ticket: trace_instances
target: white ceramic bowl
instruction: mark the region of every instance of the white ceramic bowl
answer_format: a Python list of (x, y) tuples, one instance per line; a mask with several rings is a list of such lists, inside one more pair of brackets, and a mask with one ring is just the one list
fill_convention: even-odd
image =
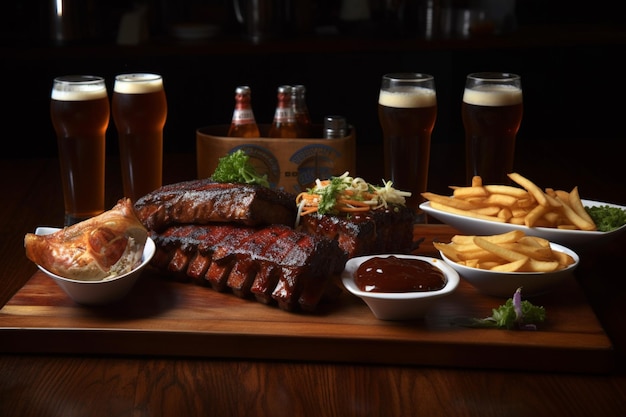
[(469, 267), (458, 263), (448, 258), (440, 251), (440, 255), (445, 262), (458, 272), (460, 276), (482, 293), (491, 296), (508, 298), (512, 297), (515, 291), (521, 287), (523, 296), (534, 296), (546, 293), (551, 291), (560, 285), (565, 280), (572, 277), (573, 272), (579, 264), (580, 259), (577, 253), (570, 249), (559, 244), (549, 243), (553, 250), (564, 252), (571, 256), (575, 262), (562, 270), (551, 272), (501, 272)]
[[(103, 305), (112, 303), (121, 299), (127, 295), (135, 284), (142, 271), (152, 258), (155, 252), (155, 245), (152, 239), (148, 238), (144, 247), (142, 258), (142, 263), (136, 268), (130, 272), (111, 279), (96, 281), (84, 281), (65, 278), (52, 273), (41, 266), (37, 265), (39, 269), (55, 281), (58, 286), (71, 298), (78, 303), (86, 305)], [(46, 227), (38, 227), (34, 233), (38, 235), (44, 235), (53, 233), (61, 229)]]
[[(518, 225), (474, 218), (446, 212), (433, 208), (429, 201), (420, 204), (420, 208), (435, 218), (455, 228), (463, 234), (478, 235), (491, 235), (504, 233), (513, 230), (523, 230), (527, 235), (540, 237), (572, 248), (581, 249), (588, 248), (598, 243), (602, 243), (625, 231), (626, 231), (626, 225), (609, 232), (573, 230), (541, 227), (534, 227), (530, 228), (524, 225)], [(626, 207), (613, 204), (588, 200), (581, 200), (584, 206), (591, 207), (605, 205), (620, 208), (626, 210)]]
[[(383, 320), (409, 320), (422, 318), (438, 300), (454, 292), (460, 281), (458, 273), (440, 259), (422, 256), (395, 254), (363, 256), (349, 259), (341, 276), (343, 285), (349, 292), (363, 300), (371, 310), (376, 318)], [(447, 283), (442, 289), (433, 291), (394, 293), (368, 292), (360, 290), (354, 280), (354, 274), (362, 263), (374, 257), (387, 257), (394, 256), (402, 258), (416, 259), (426, 261), (443, 272)]]

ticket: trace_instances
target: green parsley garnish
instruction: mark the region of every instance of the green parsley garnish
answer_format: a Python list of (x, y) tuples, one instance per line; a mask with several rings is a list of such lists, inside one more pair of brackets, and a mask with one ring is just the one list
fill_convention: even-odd
[(323, 187), (316, 187), (316, 191), (310, 190), (310, 191), (319, 194), (318, 212), (319, 214), (336, 213), (335, 206), (336, 206), (337, 198), (343, 191), (347, 189), (348, 185), (343, 179), (342, 177), (331, 177), (329, 184)]
[(585, 208), (595, 223), (598, 231), (607, 232), (618, 228), (626, 224), (626, 210), (619, 208), (606, 205), (601, 206), (585, 207)]
[(249, 161), (249, 156), (241, 149), (239, 149), (219, 159), (218, 165), (211, 178), (216, 182), (225, 183), (239, 183), (254, 184), (269, 187), (270, 185), (266, 175), (259, 175)]

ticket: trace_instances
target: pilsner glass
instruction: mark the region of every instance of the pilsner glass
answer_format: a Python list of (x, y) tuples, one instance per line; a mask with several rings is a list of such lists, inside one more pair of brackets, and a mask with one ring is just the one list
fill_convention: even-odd
[(507, 174), (513, 171), (516, 137), (521, 124), (523, 111), (523, 99), (520, 75), (508, 73), (489, 72), (485, 73), (475, 73), (467, 75), (462, 106), (462, 118), (465, 130), (466, 150), (466, 180), (471, 184), (472, 176), (480, 176), (484, 184), (505, 184), (510, 183)]
[(424, 201), (421, 194), (427, 190), (428, 173), (430, 154), (431, 136), (437, 116), (437, 103), (434, 77), (428, 74), (412, 73), (398, 73), (383, 75), (379, 96), (378, 114), (384, 137), (384, 154), (385, 180), (392, 180), (394, 188), (412, 193), (411, 197), (407, 198), (407, 205), (417, 213), (417, 222), (425, 222), (425, 215), (419, 211), (419, 204)]
[(118, 132), (124, 195), (135, 202), (141, 197), (162, 186), (163, 130), (167, 115), (167, 104), (162, 78), (159, 74), (137, 73), (135, 74), (124, 74), (116, 76), (112, 101), (112, 112), (115, 124)]
[(65, 210), (64, 225), (68, 226), (100, 214), (105, 210), (105, 137), (110, 115), (110, 107), (104, 78), (94, 76), (76, 75), (58, 77), (54, 79), (51, 95), (51, 118), (57, 137)]

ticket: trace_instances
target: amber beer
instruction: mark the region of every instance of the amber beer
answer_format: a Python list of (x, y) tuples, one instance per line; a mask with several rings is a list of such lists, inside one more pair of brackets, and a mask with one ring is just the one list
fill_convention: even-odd
[(427, 187), (430, 154), (431, 136), (437, 116), (437, 105), (436, 94), (432, 77), (428, 76), (429, 84), (396, 83), (399, 85), (385, 86), (385, 79), (379, 95), (378, 111), (379, 119), (383, 131), (384, 141), (385, 180), (392, 180), (394, 188), (412, 193), (411, 197), (407, 198), (407, 206), (419, 212), (418, 207), (423, 200), (420, 194), (426, 191)]
[(134, 202), (146, 194), (162, 186), (163, 130), (167, 115), (167, 104), (162, 77), (157, 74), (124, 74), (116, 76), (112, 101), (112, 111), (114, 120), (118, 133), (124, 195)]
[(99, 214), (105, 210), (105, 134), (109, 123), (110, 107), (104, 78), (92, 76), (64, 76), (54, 79), (51, 95), (51, 119), (56, 132), (61, 172), (65, 212), (64, 224), (68, 226)]
[[(466, 176), (469, 184), (472, 177), (478, 175), (482, 178), (484, 184), (505, 184), (510, 183), (507, 174), (513, 171), (516, 137), (521, 124), (523, 112), (523, 96), (518, 77), (506, 73), (504, 82), (497, 78), (495, 82), (467, 85), (464, 93), (462, 107), (462, 118), (465, 129), (466, 143)], [(511, 78), (516, 82), (510, 82)]]

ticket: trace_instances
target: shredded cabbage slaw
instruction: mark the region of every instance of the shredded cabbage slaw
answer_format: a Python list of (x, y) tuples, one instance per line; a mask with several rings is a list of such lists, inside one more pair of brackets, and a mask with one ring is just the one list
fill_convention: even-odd
[(387, 208), (389, 204), (405, 205), (405, 198), (411, 196), (410, 192), (402, 191), (395, 189), (391, 181), (383, 181), (383, 186), (375, 186), (358, 177), (351, 177), (347, 171), (340, 176), (324, 180), (317, 179), (314, 186), (306, 191), (299, 194), (295, 200), (298, 206), (297, 225), (301, 216), (314, 213), (325, 214), (356, 213), (365, 212), (383, 207)]

